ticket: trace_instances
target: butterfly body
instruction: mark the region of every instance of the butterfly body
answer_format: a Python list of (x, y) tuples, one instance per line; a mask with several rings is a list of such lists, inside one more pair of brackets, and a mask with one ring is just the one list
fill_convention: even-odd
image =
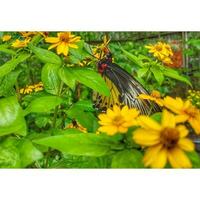
[(137, 97), (141, 94), (149, 94), (147, 90), (136, 80), (127, 72), (117, 64), (112, 62), (112, 55), (110, 52), (106, 54), (105, 58), (101, 59), (98, 63), (98, 71), (104, 79), (108, 86), (110, 90), (110, 97), (103, 96), (97, 93), (94, 94), (95, 104), (96, 107), (103, 111), (110, 107), (111, 109), (116, 103), (116, 105), (121, 106), (126, 105), (130, 108), (137, 108), (141, 113), (145, 114), (149, 114), (151, 113), (160, 111), (160, 109), (158, 105), (148, 100), (142, 100)]

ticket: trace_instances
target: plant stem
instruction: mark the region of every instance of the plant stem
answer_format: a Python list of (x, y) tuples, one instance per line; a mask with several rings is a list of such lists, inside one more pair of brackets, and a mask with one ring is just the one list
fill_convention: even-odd
[[(54, 114), (53, 118), (52, 127), (54, 129), (56, 128), (56, 124), (58, 112), (59, 110), (59, 106), (56, 106), (54, 110)], [(51, 148), (48, 148), (48, 151), (46, 157), (45, 168), (48, 168), (49, 160), (49, 159), (51, 155)], [(64, 83), (61, 81), (59, 88), (59, 90), (57, 96), (59, 96), (60, 98), (61, 95)], [(52, 133), (51, 134), (52, 136)]]

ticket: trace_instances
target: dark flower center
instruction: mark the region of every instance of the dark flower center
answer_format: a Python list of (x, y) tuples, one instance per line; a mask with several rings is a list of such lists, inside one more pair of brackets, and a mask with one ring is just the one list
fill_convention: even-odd
[(164, 128), (161, 132), (161, 137), (160, 135), (161, 143), (163, 144), (165, 148), (170, 149), (175, 147), (176, 146), (179, 139), (179, 135), (180, 135), (178, 130), (174, 128)]
[(68, 42), (69, 40), (69, 39), (68, 35), (64, 34), (62, 35), (60, 35), (60, 40), (63, 42)]

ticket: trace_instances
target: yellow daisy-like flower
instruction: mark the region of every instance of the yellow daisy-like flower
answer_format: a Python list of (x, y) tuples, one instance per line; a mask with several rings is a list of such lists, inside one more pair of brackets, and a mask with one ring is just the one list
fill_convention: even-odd
[(138, 120), (141, 127), (134, 132), (133, 138), (136, 143), (142, 146), (147, 148), (143, 160), (144, 164), (147, 168), (149, 166), (153, 168), (164, 168), (168, 162), (174, 168), (191, 168), (192, 166), (191, 162), (185, 153), (185, 150), (189, 152), (194, 151), (194, 145), (192, 141), (185, 137), (188, 135), (188, 131), (185, 126), (181, 125), (176, 125), (176, 120), (174, 115), (166, 110), (163, 109), (161, 125), (157, 122), (149, 117), (145, 116), (140, 116)]
[(15, 48), (22, 48), (27, 46), (31, 39), (32, 38), (27, 38), (24, 40), (20, 40), (18, 39), (13, 42), (11, 46)]
[(11, 35), (5, 34), (7, 35), (3, 35), (2, 40), (4, 42), (8, 41), (13, 37)]
[(163, 42), (159, 42), (153, 45), (146, 45), (145, 48), (149, 49), (149, 53), (152, 53), (154, 57), (155, 57), (159, 60), (166, 64), (171, 64), (173, 63), (171, 59), (172, 55), (173, 57), (173, 53), (172, 49), (169, 44), (167, 44)]
[(49, 50), (56, 47), (56, 50), (58, 55), (62, 54), (66, 56), (68, 55), (69, 49), (70, 48), (78, 48), (78, 47), (75, 43), (79, 42), (80, 41), (80, 37), (74, 35), (70, 33), (72, 32), (59, 32), (61, 33), (57, 33), (57, 37), (46, 37), (45, 40), (48, 43), (52, 43), (52, 45), (47, 49)]
[(151, 94), (149, 95), (145, 94), (141, 94), (137, 97), (140, 99), (149, 100), (153, 101), (159, 105), (159, 106), (163, 106), (163, 99), (162, 101), (161, 96), (159, 92), (160, 91), (153, 90)]
[(116, 104), (115, 106), (114, 104), (113, 109), (108, 109), (106, 113), (107, 114), (101, 114), (97, 117), (100, 119), (99, 123), (101, 126), (98, 130), (98, 131), (107, 133), (109, 135), (114, 135), (117, 133), (126, 133), (129, 127), (133, 126), (137, 124), (136, 119), (136, 118), (139, 114), (139, 111), (135, 109), (129, 109), (128, 106), (124, 106), (121, 110)]
[(176, 117), (176, 121), (180, 123), (181, 122), (183, 122), (188, 121), (191, 126), (198, 135), (200, 134), (200, 110), (194, 106), (192, 104), (189, 100), (184, 101), (180, 98), (178, 97), (174, 99), (174, 98), (168, 96), (163, 99), (163, 103), (165, 107), (177, 114), (178, 114)]

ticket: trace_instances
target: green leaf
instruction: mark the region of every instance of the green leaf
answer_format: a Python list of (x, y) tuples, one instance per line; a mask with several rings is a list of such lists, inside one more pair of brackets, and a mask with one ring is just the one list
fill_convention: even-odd
[(43, 154), (28, 140), (24, 140), (20, 142), (18, 146), (19, 152), (20, 153), (21, 167), (25, 167), (42, 158), (43, 158)]
[(24, 118), (24, 114), (22, 109), (19, 104), (16, 97), (12, 96), (13, 97), (9, 97), (0, 99), (0, 136), (15, 133), (15, 134), (24, 135), (22, 136), (26, 135), (26, 122)]
[(188, 45), (189, 44), (195, 47), (199, 50), (200, 50), (200, 39), (191, 39), (188, 41)]
[(164, 80), (164, 76), (162, 71), (158, 68), (156, 67), (158, 66), (152, 66), (150, 69), (154, 76), (156, 80), (159, 84), (159, 85), (163, 85), (162, 84)]
[(58, 150), (64, 153), (67, 153), (72, 155), (87, 156), (95, 156), (95, 157), (107, 155), (112, 153), (114, 148), (123, 148), (123, 145), (113, 140), (112, 141), (112, 137), (87, 133), (82, 133), (78, 134), (69, 134), (54, 136), (43, 138), (32, 141), (38, 144), (50, 147)]
[(92, 132), (96, 132), (97, 129), (99, 125), (98, 126), (98, 121), (96, 117), (95, 117), (93, 113), (89, 112), (85, 112), (76, 107), (72, 108), (67, 111), (67, 114), (69, 118), (77, 120), (83, 127), (87, 128), (87, 131)]
[(85, 42), (82, 40), (77, 43), (75, 44), (79, 47), (76, 49), (71, 48), (69, 49), (70, 55), (70, 62), (76, 64), (80, 62), (90, 55), (86, 49), (85, 48)]
[(81, 100), (74, 104), (67, 112), (68, 117), (72, 119), (76, 119), (83, 127), (87, 128), (87, 131), (92, 132), (96, 132), (97, 128), (99, 127), (98, 123), (98, 119), (95, 117), (93, 113), (87, 111), (94, 111), (93, 106), (91, 102), (92, 101), (87, 101)]
[(144, 168), (142, 161), (143, 156), (141, 152), (133, 149), (134, 150), (127, 150), (121, 151), (117, 153), (113, 156), (112, 163), (112, 168)]
[(49, 121), (49, 117), (45, 116), (37, 116), (35, 120), (35, 124), (40, 128), (42, 128), (46, 126)]
[(7, 97), (15, 94), (16, 93), (14, 88), (13, 87), (15, 84), (18, 77), (21, 72), (21, 70), (16, 70), (18, 71), (13, 71), (8, 74), (5, 76), (1, 78), (0, 79), (0, 96), (4, 96)]
[(197, 152), (193, 151), (194, 152), (186, 152), (187, 156), (188, 156), (192, 163), (192, 167), (195, 168), (200, 168), (200, 156)]
[(41, 62), (46, 63), (57, 64), (55, 65), (61, 66), (62, 62), (59, 56), (58, 56), (54, 53), (48, 50), (42, 48), (36, 47), (31, 44), (29, 44), (29, 47), (36, 56)]
[(19, 151), (15, 146), (3, 147), (5, 146), (0, 145), (0, 168), (20, 168), (21, 166), (21, 162), (20, 158)]
[(122, 48), (123, 53), (127, 56), (126, 57), (136, 64), (137, 66), (142, 67), (143, 67), (143, 64), (139, 58), (138, 60), (138, 57), (134, 55), (123, 49)]
[(73, 74), (73, 75), (76, 80), (77, 81), (98, 92), (103, 95), (108, 96), (109, 96), (110, 92), (105, 82), (101, 76), (96, 72), (92, 70), (85, 68), (77, 68), (73, 67), (75, 68), (68, 68), (69, 72), (69, 73)]
[(150, 67), (143, 67), (145, 68), (141, 68), (137, 70), (137, 74), (140, 79), (142, 77), (148, 72), (149, 68)]
[(74, 104), (73, 103), (73, 107), (76, 107), (80, 110), (87, 111), (95, 111), (95, 109), (93, 107), (93, 102), (90, 100), (80, 100)]
[(162, 113), (160, 112), (158, 112), (153, 114), (152, 113), (151, 118), (160, 123), (161, 121), (161, 119), (162, 115), (161, 117)]
[(74, 90), (76, 81), (75, 78), (71, 72), (67, 67), (63, 68), (60, 68), (58, 72), (60, 79), (68, 86), (73, 90)]
[(58, 95), (59, 94), (59, 90), (61, 82), (61, 81), (58, 74), (59, 65), (58, 65), (47, 63), (47, 65), (46, 63), (42, 69), (41, 78), (44, 85), (44, 87), (45, 91), (49, 93), (54, 95)]
[(182, 82), (184, 82), (189, 85), (192, 86), (191, 82), (185, 77), (181, 75), (178, 75), (180, 74), (176, 71), (172, 69), (166, 68), (163, 70), (163, 74), (168, 77), (178, 80)]
[(4, 45), (0, 45), (0, 52), (2, 52), (12, 55), (16, 55), (16, 52), (14, 50), (8, 49), (9, 45), (2, 44)]
[(42, 96), (44, 97), (39, 97), (33, 100), (26, 109), (25, 112), (27, 114), (33, 112), (39, 113), (43, 113), (48, 112), (55, 108), (57, 106), (61, 104), (63, 100), (62, 99), (61, 97), (55, 96)]
[(3, 168), (16, 168), (25, 167), (31, 164), (35, 161), (40, 159), (44, 156), (42, 154), (29, 140), (21, 139), (14, 137), (9, 137), (4, 140), (4, 141), (0, 143), (0, 167)]
[(18, 57), (12, 59), (1, 66), (0, 67), (0, 77), (2, 77), (9, 73), (10, 72), (15, 69), (18, 64), (24, 61), (30, 56), (29, 54), (21, 53), (18, 56)]

